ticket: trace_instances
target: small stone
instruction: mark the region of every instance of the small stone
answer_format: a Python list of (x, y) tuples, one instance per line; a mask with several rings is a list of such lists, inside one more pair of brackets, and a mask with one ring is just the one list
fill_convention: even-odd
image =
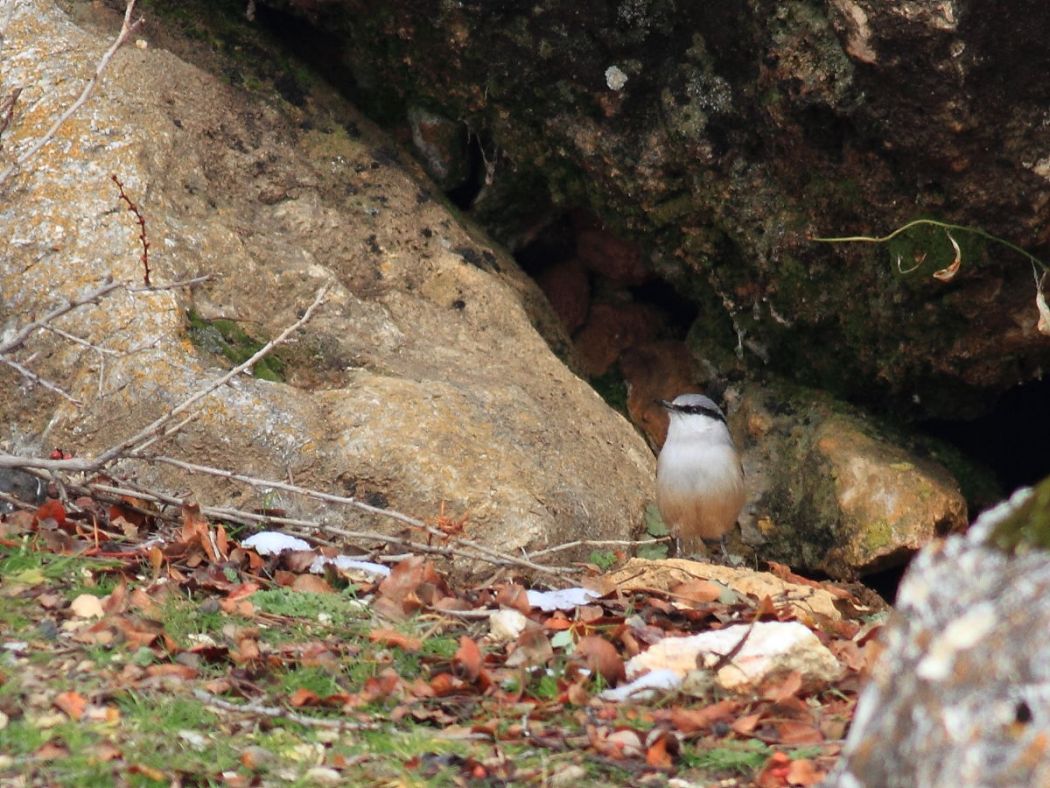
[(104, 611), (101, 599), (95, 595), (89, 594), (81, 594), (72, 601), (70, 605), (70, 610), (73, 615), (80, 618), (100, 618), (104, 616)]

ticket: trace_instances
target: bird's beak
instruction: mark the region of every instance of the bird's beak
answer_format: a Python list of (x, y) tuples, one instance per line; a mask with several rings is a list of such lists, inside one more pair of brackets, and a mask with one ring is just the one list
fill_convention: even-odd
[(658, 399), (653, 401), (659, 405), (663, 408), (667, 410), (672, 410), (674, 407), (673, 403), (666, 400)]

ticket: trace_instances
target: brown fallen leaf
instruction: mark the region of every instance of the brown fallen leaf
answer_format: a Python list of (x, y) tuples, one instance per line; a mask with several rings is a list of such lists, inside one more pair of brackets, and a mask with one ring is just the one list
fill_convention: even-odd
[(814, 761), (810, 759), (798, 759), (792, 761), (787, 771), (786, 779), (789, 784), (795, 786), (806, 786), (817, 785), (823, 782), (827, 775), (827, 773), (818, 767)]
[(795, 746), (802, 745), (819, 744), (823, 742), (823, 736), (819, 729), (812, 724), (795, 720), (784, 720), (773, 723), (780, 743)]
[(289, 698), (289, 703), (294, 707), (312, 706), (319, 705), (321, 700), (320, 696), (312, 691), (305, 688), (298, 688), (293, 692)]
[(674, 708), (671, 712), (671, 721), (675, 728), (683, 733), (687, 734), (706, 729), (719, 722), (728, 723), (736, 713), (741, 705), (739, 701), (726, 699), (709, 705), (700, 709), (694, 709)]
[(34, 515), (35, 520), (39, 523), (47, 519), (53, 519), (58, 527), (63, 527), (66, 522), (66, 512), (64, 507), (58, 500), (50, 499), (41, 505), (36, 511)]
[(384, 645), (396, 647), (409, 652), (416, 652), (421, 648), (422, 644), (421, 639), (390, 629), (375, 629), (370, 632), (369, 639), (372, 642)]
[(723, 592), (723, 588), (717, 584), (704, 579), (694, 579), (676, 585), (670, 589), (670, 593), (679, 601), (699, 603), (708, 603), (718, 600)]
[(468, 636), (462, 634), (459, 641), (459, 647), (453, 658), (455, 664), (460, 668), (467, 679), (472, 682), (476, 682), (482, 670), (482, 655), (476, 642)]
[(166, 663), (147, 666), (145, 670), (147, 675), (152, 677), (169, 676), (173, 676), (188, 681), (197, 678), (200, 674), (199, 670), (191, 666), (177, 663)]
[(79, 721), (82, 718), (87, 707), (87, 699), (79, 693), (74, 691), (68, 691), (58, 694), (53, 702), (55, 706), (68, 715), (71, 719)]
[(37, 749), (34, 753), (34, 757), (41, 760), (53, 760), (61, 758), (65, 758), (69, 756), (69, 750), (65, 745), (60, 742), (47, 742)]
[(783, 701), (796, 695), (802, 687), (802, 676), (800, 671), (794, 671), (781, 678), (774, 683), (769, 684), (763, 687), (761, 697), (765, 700), (769, 700), (775, 703)]
[(554, 656), (554, 651), (544, 631), (536, 626), (527, 626), (519, 635), (505, 661), (505, 666), (510, 668), (523, 667), (540, 667), (546, 665)]
[(677, 740), (667, 732), (663, 732), (648, 747), (646, 751), (646, 762), (650, 767), (669, 770), (673, 767), (674, 760), (671, 753), (677, 751)]
[(593, 672), (601, 675), (608, 685), (614, 685), (625, 678), (625, 669), (623, 661), (616, 649), (609, 641), (599, 635), (589, 635), (580, 639), (576, 646), (576, 654), (586, 661), (587, 667)]
[(521, 585), (511, 583), (499, 587), (497, 592), (496, 601), (501, 606), (517, 610), (527, 616), (531, 611), (531, 606), (528, 601), (527, 594), (527, 590)]
[(790, 757), (783, 752), (774, 752), (769, 757), (759, 773), (755, 778), (754, 784), (760, 788), (783, 788), (788, 785), (787, 780), (787, 775), (790, 768)]
[(303, 574), (296, 577), (291, 586), (294, 591), (324, 594), (330, 594), (335, 593), (335, 589), (322, 577), (311, 574)]
[(755, 730), (763, 714), (760, 712), (741, 717), (732, 723), (731, 727), (733, 731), (741, 735), (748, 736)]

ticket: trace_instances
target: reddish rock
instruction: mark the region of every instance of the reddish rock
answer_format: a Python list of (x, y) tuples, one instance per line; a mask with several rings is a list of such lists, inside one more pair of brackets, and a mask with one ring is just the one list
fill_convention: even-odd
[(586, 319), (590, 300), (590, 288), (587, 271), (577, 258), (557, 263), (544, 269), (535, 279), (545, 294), (553, 309), (569, 333), (573, 332), (582, 325)]
[(652, 340), (663, 325), (662, 314), (653, 306), (629, 302), (624, 304), (596, 303), (591, 306), (587, 321), (573, 339), (585, 374), (596, 377), (606, 373), (626, 349)]
[(641, 429), (652, 446), (661, 446), (665, 438), (668, 422), (666, 411), (655, 402), (659, 399), (672, 399), (679, 394), (699, 390), (696, 383), (697, 374), (693, 360), (685, 344), (679, 341), (663, 340), (642, 344), (625, 350), (620, 357), (620, 368), (627, 385), (628, 394), (627, 407), (632, 422)]
[(649, 280), (652, 276), (643, 261), (641, 251), (635, 243), (619, 238), (607, 230), (590, 215), (583, 212), (578, 212), (573, 215), (573, 224), (576, 230), (577, 258), (590, 270), (607, 278), (617, 284), (627, 286), (637, 286)]

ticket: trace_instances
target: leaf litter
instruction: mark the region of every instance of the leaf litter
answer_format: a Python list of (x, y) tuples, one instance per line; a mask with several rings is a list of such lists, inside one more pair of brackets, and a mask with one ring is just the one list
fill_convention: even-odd
[[(203, 781), (236, 785), (333, 779), (359, 785), (378, 782), (555, 784), (572, 776), (572, 784), (661, 784), (672, 778), (770, 786), (817, 785), (834, 764), (854, 709), (858, 688), (877, 654), (878, 611), (864, 607), (847, 589), (801, 578), (778, 565), (771, 576), (686, 561), (628, 561), (605, 575), (593, 568), (582, 588), (531, 589), (523, 577), (478, 585), (457, 581), (424, 556), (405, 556), (391, 567), (274, 532), (239, 539), (188, 502), (173, 526), (134, 499), (112, 506), (80, 498), (70, 508), (58, 501), (0, 516), (0, 777), (30, 784), (105, 782), (184, 784)], [(807, 655), (753, 671), (782, 627), (810, 643)], [(827, 671), (813, 673), (809, 661), (818, 648)], [(719, 681), (728, 670), (736, 682)]]

